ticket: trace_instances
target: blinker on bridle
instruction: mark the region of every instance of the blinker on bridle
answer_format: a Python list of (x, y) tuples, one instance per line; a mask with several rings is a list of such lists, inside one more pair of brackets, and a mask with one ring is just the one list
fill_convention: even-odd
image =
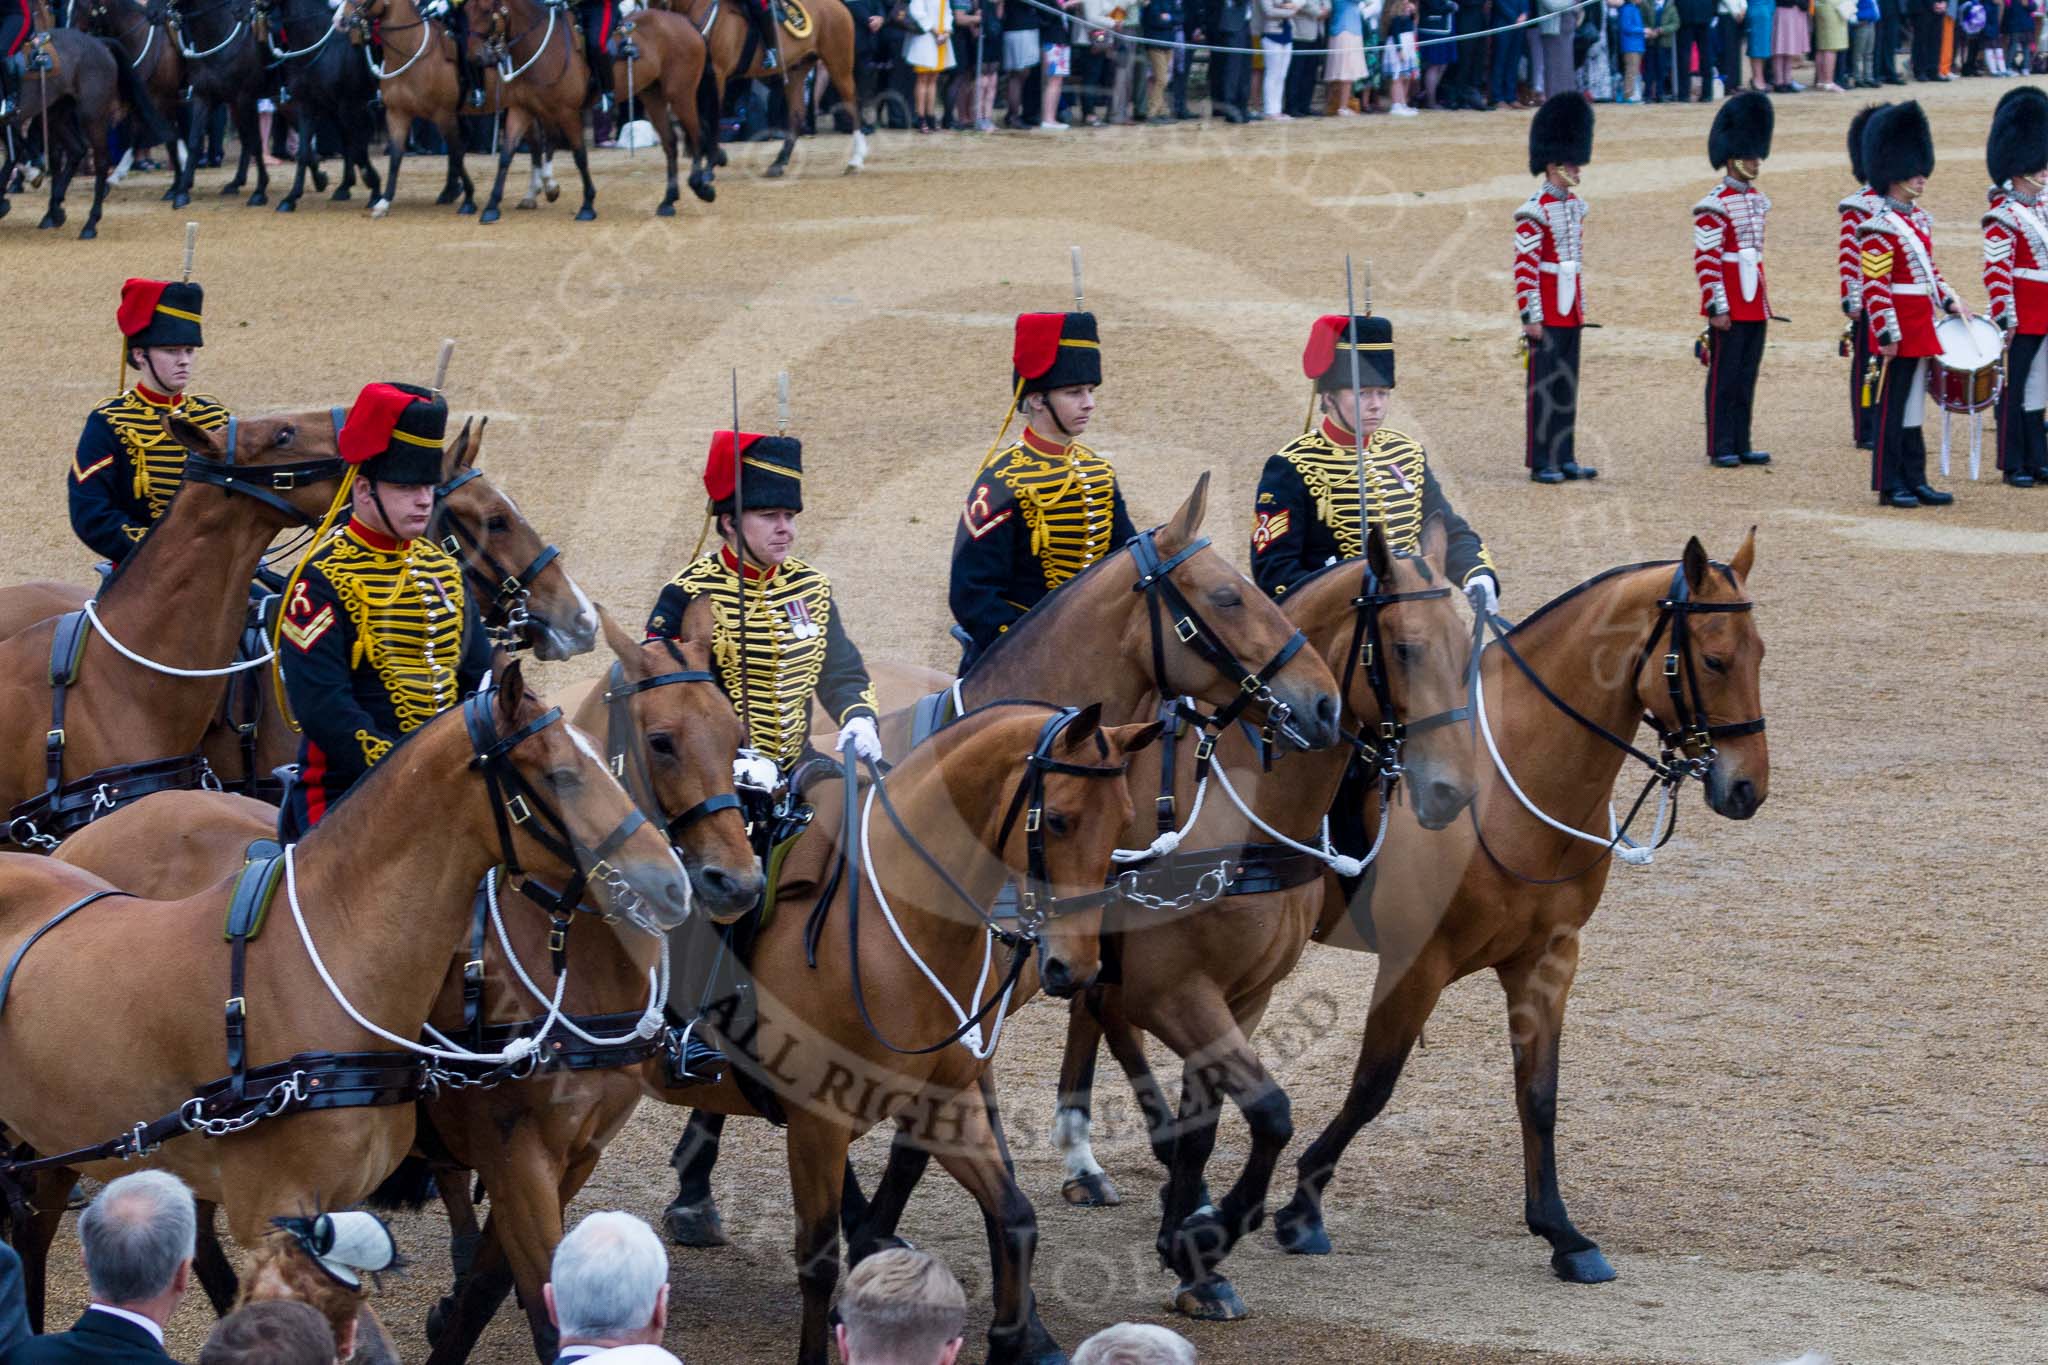
[[(280, 495), (307, 485), (341, 479), (347, 467), (339, 457), (328, 457), (286, 464), (247, 466), (237, 465), (239, 418), (230, 414), (225, 429), (225, 458), (217, 459), (188, 450), (184, 461), (184, 481), (218, 487), (228, 494), (249, 497), (303, 527), (317, 526), (323, 518), (302, 511)], [(346, 410), (339, 407), (329, 409), (337, 438), (346, 417)]]
[[(684, 684), (720, 686), (712, 671), (683, 668), (637, 680), (625, 680), (623, 664), (615, 661), (608, 676), (605, 700), (610, 712), (608, 725), (611, 770), (642, 808), (664, 818), (664, 833), (673, 847), (691, 826), (724, 810), (742, 810), (740, 798), (732, 791), (714, 794), (672, 817), (666, 815), (654, 790), (644, 754), (644, 739), (630, 709), (630, 699), (635, 695), (666, 686)], [(673, 640), (662, 640), (674, 662), (685, 663)]]
[(1632, 673), (1639, 678), (1668, 627), (1671, 646), (1661, 659), (1660, 668), (1673, 709), (1675, 725), (1668, 729), (1647, 711), (1643, 720), (1656, 730), (1667, 763), (1682, 756), (1687, 775), (1703, 779), (1718, 755), (1714, 740), (1764, 733), (1766, 722), (1762, 716), (1747, 721), (1713, 724), (1707, 718), (1691, 643), (1690, 618), (1695, 614), (1751, 612), (1754, 602), (1705, 602), (1694, 599), (1682, 564), (1675, 569), (1669, 593), (1658, 604), (1660, 614)]
[[(1341, 695), (1348, 700), (1357, 668), (1363, 666), (1380, 718), (1377, 745), (1356, 734), (1349, 738), (1359, 756), (1369, 761), (1386, 794), (1405, 772), (1404, 751), (1406, 741), (1444, 726), (1468, 720), (1471, 707), (1462, 705), (1412, 722), (1403, 721), (1392, 694), (1381, 627), (1381, 612), (1389, 605), (1447, 598), (1452, 593), (1448, 585), (1405, 592), (1381, 592), (1378, 578), (1369, 563), (1365, 566), (1363, 591), (1350, 602), (1355, 611), (1353, 637), (1346, 658)], [(1475, 667), (1478, 652), (1476, 644), (1472, 655)]]
[(461, 564), (464, 574), (487, 605), (483, 611), (492, 644), (511, 653), (528, 646), (532, 623), (528, 607), (532, 583), (561, 554), (557, 546), (547, 543), (524, 569), (516, 573), (508, 571), (447, 505), (449, 496), (483, 474), (474, 465), (435, 487), (435, 525), (445, 523), (450, 533), (441, 538), (442, 547)]

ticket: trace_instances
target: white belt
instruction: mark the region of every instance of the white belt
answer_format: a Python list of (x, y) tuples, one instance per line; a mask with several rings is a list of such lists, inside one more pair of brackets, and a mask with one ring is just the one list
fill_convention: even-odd
[(1738, 277), (1743, 299), (1748, 302), (1755, 299), (1760, 279), (1759, 267), (1761, 252), (1755, 247), (1744, 247), (1735, 252), (1722, 252), (1721, 261), (1736, 263), (1738, 267)]
[(1913, 284), (1895, 284), (1891, 286), (1891, 293), (1896, 296), (1923, 296), (1931, 294), (1930, 285), (1915, 283)]
[(1573, 308), (1577, 290), (1577, 279), (1583, 264), (1576, 260), (1553, 262), (1541, 262), (1538, 268), (1543, 272), (1559, 277), (1556, 288), (1557, 306), (1560, 313), (1569, 313)]
[(2011, 273), (2015, 278), (2048, 283), (2048, 269), (2015, 267)]

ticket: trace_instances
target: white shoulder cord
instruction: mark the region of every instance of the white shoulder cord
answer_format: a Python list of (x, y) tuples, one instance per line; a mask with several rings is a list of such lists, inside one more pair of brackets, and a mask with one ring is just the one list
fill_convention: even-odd
[(99, 636), (120, 655), (133, 663), (167, 676), (191, 678), (205, 678), (231, 675), (264, 665), (274, 657), (275, 649), (268, 649), (260, 658), (238, 661), (225, 667), (209, 669), (181, 669), (156, 662), (134, 652), (115, 638), (99, 618), (93, 601), (89, 600), (82, 605), (84, 614)]
[(320, 979), (334, 1000), (357, 1025), (378, 1037), (408, 1051), (432, 1058), (498, 1065), (519, 1062), (535, 1052), (560, 1018), (560, 1003), (566, 984), (566, 972), (559, 982), (544, 1025), (535, 1036), (513, 1040), (501, 1053), (470, 1052), (452, 1044), (446, 1049), (426, 1046), (387, 1030), (366, 1018), (346, 996), (333, 978), (315, 946), (299, 900), (296, 883), (295, 845), (287, 845), (283, 853), (287, 898), (298, 934)]
[[(983, 964), (972, 996), (973, 1010), (964, 1009), (943, 982), (911, 945), (892, 911), (875, 871), (869, 835), (876, 788), (871, 783), (863, 806), (860, 835), (864, 872), (879, 909), (902, 950), (954, 1012), (957, 1023), (964, 1025), (981, 1010), (983, 993), (991, 975), (995, 939), (992, 931), (985, 935)], [(978, 1060), (988, 1060), (996, 1051), (1015, 981), (1005, 987), (1001, 1002), (995, 1011), (986, 1046), (982, 1045), (980, 1025), (970, 1026), (958, 1041)], [(858, 963), (852, 963), (851, 968), (858, 971)]]
[(1496, 769), (1508, 788), (1526, 810), (1545, 825), (1570, 836), (1601, 847), (1612, 846), (1615, 857), (1633, 866), (1648, 866), (1653, 862), (1655, 846), (1661, 842), (1669, 827), (1666, 822), (1671, 806), (1672, 785), (1664, 784), (1660, 792), (1650, 843), (1640, 846), (1621, 833), (1611, 798), (1609, 802), (1610, 835), (1603, 839), (1552, 818), (1533, 804), (1516, 782), (1506, 765), (1491, 730), (1485, 705), (1483, 680), (1475, 679), (1473, 690), (1477, 724)]
[[(657, 954), (657, 965), (649, 971), (649, 1003), (632, 1032), (609, 1038), (591, 1034), (579, 1027), (572, 1016), (561, 1016), (560, 1025), (563, 1030), (593, 1046), (621, 1046), (655, 1036), (664, 1025), (664, 1012), (670, 989), (670, 966), (667, 951)], [(508, 961), (518, 979), (543, 1007), (551, 1004), (550, 997), (538, 987), (526, 970), (509, 937), (499, 904), (497, 889), (498, 870), (494, 868), (486, 877), (485, 890), (491, 922)]]

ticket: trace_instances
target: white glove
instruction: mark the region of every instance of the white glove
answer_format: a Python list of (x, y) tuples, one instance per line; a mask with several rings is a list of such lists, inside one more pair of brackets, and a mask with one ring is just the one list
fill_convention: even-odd
[(1465, 591), (1476, 613), (1490, 616), (1498, 611), (1498, 585), (1492, 574), (1482, 573), (1472, 578), (1466, 585)]
[(862, 760), (879, 763), (883, 754), (877, 726), (873, 718), (866, 716), (857, 716), (848, 722), (839, 733), (834, 745), (835, 751), (843, 752), (851, 745), (856, 756)]
[(740, 751), (734, 762), (733, 779), (735, 787), (772, 794), (781, 784), (781, 773), (772, 760), (754, 750), (747, 749)]

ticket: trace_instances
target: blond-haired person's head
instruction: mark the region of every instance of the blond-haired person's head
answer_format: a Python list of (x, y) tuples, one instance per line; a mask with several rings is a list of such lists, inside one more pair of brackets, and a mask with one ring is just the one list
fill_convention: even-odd
[(943, 1264), (925, 1253), (907, 1249), (893, 1249), (873, 1255), (856, 1266), (843, 1282), (837, 1303), (841, 1321), (835, 1332), (844, 1365), (952, 1365), (961, 1349), (966, 1303), (963, 1287)]
[(1126, 1322), (1104, 1329), (1085, 1340), (1072, 1356), (1072, 1365), (1196, 1365), (1196, 1350), (1192, 1344), (1174, 1331), (1158, 1325)]

